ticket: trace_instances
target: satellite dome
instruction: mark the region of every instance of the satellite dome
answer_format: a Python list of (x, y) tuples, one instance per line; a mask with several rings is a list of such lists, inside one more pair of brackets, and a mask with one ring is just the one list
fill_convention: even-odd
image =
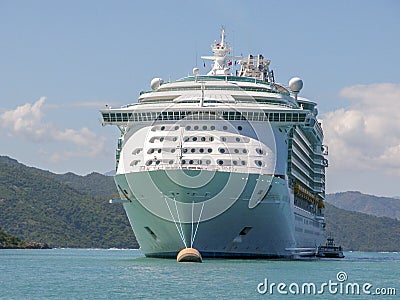
[(199, 69), (197, 68), (193, 68), (193, 73), (194, 75), (198, 75), (199, 73)]
[(299, 93), (303, 86), (303, 82), (300, 78), (296, 77), (293, 77), (295, 78), (290, 79), (289, 83), (289, 87), (291, 91), (295, 93)]
[(160, 78), (155, 78), (151, 80), (151, 89), (154, 90), (158, 89), (158, 88), (163, 82), (164, 81)]

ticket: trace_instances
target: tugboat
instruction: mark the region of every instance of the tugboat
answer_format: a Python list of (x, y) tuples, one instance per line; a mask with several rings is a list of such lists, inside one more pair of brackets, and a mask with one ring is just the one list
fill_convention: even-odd
[(341, 246), (336, 246), (334, 242), (333, 236), (329, 236), (327, 239), (326, 244), (323, 246), (319, 246), (317, 252), (316, 256), (318, 257), (325, 258), (344, 258), (344, 256), (343, 251)]

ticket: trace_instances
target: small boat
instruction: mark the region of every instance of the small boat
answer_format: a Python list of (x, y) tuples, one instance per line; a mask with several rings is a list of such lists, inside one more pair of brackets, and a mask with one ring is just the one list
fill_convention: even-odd
[(327, 239), (326, 244), (323, 246), (319, 246), (317, 252), (316, 256), (318, 257), (327, 258), (344, 258), (344, 256), (343, 251), (341, 246), (337, 246), (335, 245), (333, 237), (329, 236)]

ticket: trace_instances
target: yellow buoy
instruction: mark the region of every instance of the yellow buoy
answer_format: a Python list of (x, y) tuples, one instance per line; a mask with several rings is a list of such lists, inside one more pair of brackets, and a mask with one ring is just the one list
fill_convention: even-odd
[(191, 248), (185, 248), (180, 251), (177, 256), (177, 262), (202, 262), (202, 257), (200, 253), (197, 249)]

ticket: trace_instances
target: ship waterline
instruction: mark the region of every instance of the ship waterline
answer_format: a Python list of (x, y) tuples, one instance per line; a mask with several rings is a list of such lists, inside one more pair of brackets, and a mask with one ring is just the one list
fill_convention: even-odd
[(104, 125), (116, 125), (121, 133), (117, 147), (115, 180), (126, 212), (142, 251), (147, 257), (175, 257), (182, 248), (196, 248), (203, 257), (295, 257), (312, 253), (325, 239), (324, 203), (325, 191), (325, 175), (327, 148), (323, 143), (323, 132), (317, 117), (316, 103), (298, 96), (303, 82), (298, 78), (292, 79), (289, 84), (290, 90), (275, 82), (273, 72), (269, 68), (270, 61), (260, 55), (238, 60), (242, 68), (234, 74), (229, 73), (233, 61), (239, 58), (227, 56), (230, 52), (223, 30), (221, 41), (212, 45), (214, 56), (202, 57), (214, 61), (213, 69), (206, 75), (199, 75), (198, 69), (193, 70), (194, 75), (178, 80), (165, 83), (157, 77), (151, 81), (151, 91), (141, 93), (137, 103), (114, 109), (108, 108), (101, 111)]

